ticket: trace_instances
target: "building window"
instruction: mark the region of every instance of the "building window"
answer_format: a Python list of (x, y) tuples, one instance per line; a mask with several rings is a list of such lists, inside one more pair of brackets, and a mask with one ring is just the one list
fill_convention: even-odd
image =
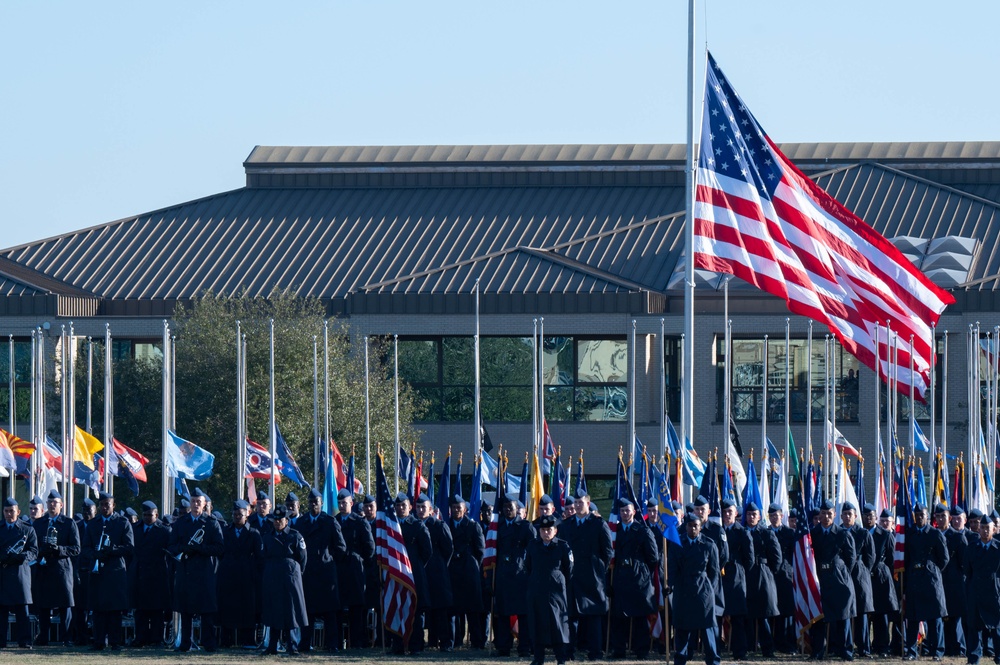
[(143, 360), (162, 364), (163, 357), (162, 348), (162, 340), (128, 339), (120, 339), (112, 338), (112, 356), (114, 360), (124, 360), (128, 359)]
[[(596, 339), (581, 337), (546, 337), (542, 351), (546, 418), (552, 421), (621, 421), (627, 419), (627, 343), (625, 339)], [(435, 422), (470, 421), (474, 418), (475, 366), (474, 341), (472, 337), (400, 337), (399, 342), (400, 374), (428, 404), (423, 421)], [(484, 421), (532, 422), (532, 337), (480, 337), (480, 364), (481, 408)]]
[[(937, 358), (935, 362), (934, 380), (936, 411), (939, 422), (942, 415), (942, 390), (943, 370), (942, 365), (943, 337), (937, 340), (936, 346)], [(897, 416), (897, 423), (904, 423), (909, 421), (910, 413), (910, 402), (908, 388), (899, 393)], [(914, 413), (917, 421), (930, 423), (930, 403), (929, 399), (923, 402), (915, 401)], [(888, 386), (883, 381), (880, 386), (879, 417), (881, 422), (885, 421), (887, 412), (888, 396)], [(983, 384), (984, 408), (985, 406), (986, 384), (984, 380)], [(986, 357), (981, 353), (981, 361)], [(986, 367), (984, 363), (984, 377)]]
[[(764, 356), (764, 342), (760, 339), (732, 339), (733, 362), (731, 394), (732, 416), (737, 421), (760, 422), (765, 408), (763, 390), (765, 371), (767, 376), (767, 417), (770, 422), (783, 422), (785, 417), (786, 366), (789, 376), (790, 419), (794, 422), (805, 422), (807, 395), (812, 409), (812, 420), (821, 422), (825, 415), (826, 402), (824, 384), (826, 367), (825, 340), (814, 340), (811, 353), (812, 375), (812, 389), (807, 391), (808, 361), (808, 341), (804, 339), (791, 339), (789, 345), (789, 357), (786, 362), (784, 336), (769, 342), (766, 360)], [(837, 421), (858, 422), (859, 361), (834, 341), (833, 346), (834, 359), (835, 415)], [(717, 389), (717, 417), (720, 422), (724, 415), (724, 370), (726, 363), (724, 338), (719, 337), (716, 346)]]
[(666, 337), (664, 341), (666, 396), (666, 412), (677, 428), (680, 424), (681, 412), (680, 399), (682, 387), (680, 370), (682, 361), (681, 341), (679, 337)]
[[(19, 423), (29, 422), (30, 418), (31, 380), (31, 338), (14, 338), (14, 346), (15, 420)], [(9, 429), (10, 381), (11, 376), (10, 359), (10, 346), (8, 338), (0, 347), (0, 395), (0, 421), (5, 429)]]

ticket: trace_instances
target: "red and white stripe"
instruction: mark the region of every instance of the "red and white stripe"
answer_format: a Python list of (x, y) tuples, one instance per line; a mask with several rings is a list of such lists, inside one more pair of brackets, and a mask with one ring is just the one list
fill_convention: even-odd
[(796, 629), (800, 639), (804, 638), (809, 628), (823, 617), (823, 611), (818, 576), (816, 570), (815, 558), (812, 546), (811, 535), (807, 533), (797, 539), (793, 551), (793, 575)]
[(896, 518), (893, 563), (893, 571), (902, 571), (905, 567), (905, 541), (907, 522), (905, 515), (897, 514)]
[(497, 538), (499, 517), (496, 510), (494, 510), (487, 531), (485, 538), (484, 554), (482, 566), (483, 571), (491, 570), (496, 567), (497, 557)]
[[(713, 169), (710, 157), (704, 157), (698, 167), (694, 212), (694, 261), (697, 268), (735, 275), (762, 290), (785, 300), (790, 311), (826, 324), (847, 351), (885, 378), (888, 368), (887, 323), (898, 340), (897, 353), (899, 389), (908, 394), (910, 383), (922, 397), (930, 384), (931, 328), (954, 297), (931, 282), (893, 245), (797, 169), (765, 135), (767, 154), (754, 155), (745, 168), (755, 170), (758, 164), (776, 165), (782, 174), (770, 198), (763, 196), (748, 179), (728, 176)], [(710, 66), (707, 73), (706, 95), (726, 94), (719, 82), (723, 75)], [(705, 132), (721, 146), (730, 132)], [(724, 98), (731, 108), (744, 105), (735, 93)], [(702, 156), (713, 154), (712, 140), (702, 142)], [(910, 377), (910, 339), (912, 335), (915, 376)], [(715, 128), (709, 115), (707, 98), (703, 126)], [(876, 356), (876, 328), (880, 347)]]
[(381, 602), (383, 624), (386, 629), (400, 636), (407, 642), (412, 631), (417, 608), (417, 600), (411, 563), (409, 559), (400, 525), (393, 514), (381, 510), (377, 513), (376, 526), (376, 551), (382, 576)]

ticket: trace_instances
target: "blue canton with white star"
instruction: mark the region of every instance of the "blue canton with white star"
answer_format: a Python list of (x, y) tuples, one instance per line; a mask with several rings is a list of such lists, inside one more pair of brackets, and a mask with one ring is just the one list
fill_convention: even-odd
[(713, 57), (709, 53), (705, 98), (699, 166), (728, 177), (744, 180), (753, 185), (763, 199), (770, 200), (782, 176), (782, 171), (775, 161), (765, 139), (765, 133), (724, 76)]

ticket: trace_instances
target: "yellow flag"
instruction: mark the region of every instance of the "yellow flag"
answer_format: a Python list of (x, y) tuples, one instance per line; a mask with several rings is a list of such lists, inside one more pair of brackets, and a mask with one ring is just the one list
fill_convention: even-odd
[(74, 455), (74, 461), (78, 461), (92, 470), (94, 469), (93, 456), (98, 452), (104, 448), (104, 445), (92, 435), (82, 429), (78, 426), (75, 426)]
[(533, 456), (532, 465), (530, 475), (530, 491), (529, 504), (527, 507), (527, 517), (528, 521), (533, 521), (538, 518), (538, 508), (541, 497), (544, 493), (544, 491), (537, 450)]

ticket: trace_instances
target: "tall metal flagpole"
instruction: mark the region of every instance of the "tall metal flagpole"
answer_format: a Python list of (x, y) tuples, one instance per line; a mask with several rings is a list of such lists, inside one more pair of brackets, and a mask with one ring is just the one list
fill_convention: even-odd
[(911, 335), (909, 342), (910, 372), (909, 377), (910, 388), (909, 409), (909, 423), (911, 455), (915, 456), (915, 389), (913, 352), (914, 348), (913, 341), (913, 335)]
[(790, 437), (789, 437), (791, 429), (790, 390), (791, 357), (790, 354), (790, 318), (786, 317), (785, 324), (785, 400), (784, 423), (785, 427), (784, 438), (785, 439), (783, 449), (787, 450)]
[[(637, 340), (636, 329), (636, 321), (632, 318), (631, 350), (629, 386), (629, 409), (630, 437), (629, 448), (631, 452), (630, 458), (634, 458), (636, 435), (635, 401), (636, 365), (636, 344)], [(629, 481), (632, 482), (632, 476), (638, 471), (638, 459), (635, 464), (629, 470)]]
[(533, 445), (537, 445), (539, 438), (540, 419), (539, 418), (539, 356), (538, 333), (538, 319), (534, 317), (533, 322), (532, 351), (533, 363), (533, 405), (532, 409), (533, 425)]
[[(324, 455), (328, 455), (332, 454), (332, 449), (330, 429), (330, 386), (329, 363), (329, 341), (328, 337), (329, 329), (329, 324), (328, 320), (324, 320), (323, 328), (324, 350), (323, 360), (324, 364), (324, 426), (323, 435), (325, 448)], [(324, 483), (328, 483), (332, 480), (324, 477)]]
[[(71, 501), (72, 479), (74, 444), (68, 433), (68, 391), (67, 380), (68, 372), (66, 359), (67, 355), (66, 326), (61, 324), (60, 331), (60, 347), (59, 351), (60, 365), (60, 405), (61, 427), (63, 454), (63, 494), (65, 502)], [(13, 497), (14, 487), (14, 479), (12, 474), (9, 495)]]
[[(665, 329), (665, 319), (661, 317), (660, 324), (660, 413), (660, 436), (661, 450), (660, 459), (666, 458), (667, 442), (667, 436), (666, 415), (667, 411), (666, 392)], [(665, 468), (664, 472), (666, 476), (669, 476), (669, 470)]]
[(92, 432), (92, 401), (93, 359), (93, 338), (88, 336), (88, 353), (87, 376), (87, 401), (86, 424), (86, 428), (88, 432)]
[(320, 433), (319, 426), (319, 391), (318, 387), (319, 383), (318, 370), (318, 335), (313, 335), (313, 376), (314, 420), (313, 424), (314, 444), (313, 457), (314, 461), (313, 468), (314, 472), (313, 476), (314, 480), (313, 487), (320, 488), (319, 480), (320, 454), (319, 437)]
[(930, 364), (930, 429), (929, 437), (930, 441), (929, 462), (929, 469), (936, 471), (935, 461), (935, 455), (937, 451), (937, 438), (935, 430), (936, 426), (936, 408), (935, 399), (936, 395), (935, 378), (936, 354), (935, 327), (932, 323), (930, 339), (931, 343)]
[[(767, 455), (768, 451), (767, 442), (767, 429), (768, 395), (769, 345), (769, 338), (766, 333), (763, 340), (762, 385), (762, 406), (761, 447), (761, 456), (762, 464)], [(765, 505), (770, 503), (769, 498), (764, 499)], [(762, 511), (765, 508), (761, 507)]]
[(826, 334), (824, 341), (824, 409), (823, 440), (823, 461), (825, 474), (827, 478), (824, 484), (824, 494), (828, 497), (832, 486), (829, 480), (833, 472), (832, 467), (831, 446), (833, 438), (832, 424), (830, 416), (830, 335)]
[[(366, 332), (364, 339), (365, 381), (365, 427), (366, 449), (366, 487), (373, 487), (371, 480), (371, 447), (370, 424), (370, 402), (369, 379), (369, 338)], [(399, 458), (399, 450), (397, 444), (397, 461)], [(397, 464), (397, 479), (399, 474)]]
[[(687, 340), (686, 335), (682, 333), (680, 337), (680, 366), (679, 377), (682, 388), (680, 392), (680, 412), (681, 418), (680, 425), (681, 429), (680, 434), (680, 445), (682, 450), (686, 455), (687, 437), (688, 429), (686, 425), (687, 411), (686, 403), (687, 395), (683, 388), (686, 384), (686, 380), (687, 370), (685, 364)], [(686, 486), (685, 501), (689, 501), (694, 490), (691, 486), (681, 482), (682, 486)]]
[[(399, 397), (399, 381), (398, 358), (398, 335), (394, 335), (394, 379), (395, 413), (394, 431), (395, 433), (395, 443), (397, 455), (401, 445), (400, 436)], [(420, 478), (416, 479), (417, 484), (416, 491), (419, 495), (420, 486)], [(398, 494), (399, 472), (396, 473), (397, 494)], [(434, 481), (431, 477), (430, 481)]]
[[(31, 340), (31, 365), (30, 378), (31, 384), (30, 401), (30, 439), (36, 447), (32, 457), (33, 463), (33, 472), (44, 468), (39, 462), (41, 457), (40, 452), (42, 444), (37, 435), (36, 408), (36, 386), (37, 344), (36, 333), (32, 329)], [(10, 365), (11, 369), (9, 390), (10, 406), (11, 413), (15, 415), (14, 366), (14, 346), (13, 335), (9, 335), (10, 353)], [(12, 417), (11, 426), (13, 427), (16, 418)]]
[(722, 448), (724, 452), (725, 460), (729, 461), (729, 449), (731, 441), (731, 367), (732, 363), (731, 352), (731, 324), (729, 317), (728, 306), (729, 302), (728, 295), (729, 283), (728, 276), (723, 276), (724, 282), (724, 355), (725, 359), (724, 370), (724, 416), (722, 420), (723, 426), (723, 441)]
[(997, 437), (998, 399), (1000, 399), (1000, 368), (1000, 327), (994, 327), (994, 338), (996, 341), (996, 348), (990, 358), (991, 368), (990, 372), (994, 388), (993, 393), (993, 410), (991, 420), (991, 424), (992, 432), (988, 446), (989, 450), (989, 458), (992, 462), (987, 465), (990, 474), (995, 476)]
[(170, 334), (168, 321), (164, 319), (162, 344), (163, 348), (162, 389), (162, 421), (161, 458), (162, 462), (161, 469), (161, 507), (164, 515), (169, 514), (173, 507), (169, 505), (171, 495), (170, 491), (168, 471), (166, 462), (167, 456), (167, 448), (169, 444), (170, 402), (170, 380), (169, 376), (171, 363)]
[[(836, 453), (836, 424), (837, 420), (836, 416), (837, 360), (837, 341), (835, 337), (831, 336), (830, 341), (830, 419), (831, 423), (830, 432), (830, 439), (828, 446), (830, 465), (830, 474), (831, 482), (828, 486), (833, 487), (832, 479), (834, 471), (833, 467)], [(837, 469), (841, 468), (838, 464)]]
[(947, 459), (948, 404), (948, 332), (946, 329), (943, 334), (942, 367), (942, 407), (941, 430), (941, 445), (942, 455)]
[(237, 412), (236, 421), (236, 491), (235, 495), (238, 500), (243, 500), (245, 496), (244, 483), (245, 461), (244, 439), (245, 435), (243, 429), (244, 418), (243, 409), (243, 395), (244, 387), (242, 374), (243, 370), (243, 359), (242, 355), (243, 349), (242, 339), (241, 322), (237, 319), (236, 324), (236, 408)]
[[(75, 366), (73, 349), (75, 336), (74, 325), (73, 321), (70, 321), (66, 349), (67, 359), (68, 409), (68, 432), (71, 445), (70, 450), (75, 454), (75, 436), (76, 420), (75, 397)], [(71, 465), (70, 488), (72, 491), (72, 478), (73, 468)], [(87, 496), (88, 488), (84, 487), (83, 492), (84, 496)], [(12, 486), (14, 478), (12, 473)], [(92, 456), (91, 458), (91, 464), (93, 464)]]
[[(8, 367), (9, 423), (9, 430), (11, 434), (16, 436), (16, 426), (15, 377), (15, 352), (12, 334), (9, 338), (9, 363)], [(29, 474), (32, 478), (31, 482), (34, 483), (34, 468)], [(13, 485), (13, 479), (11, 484)]]
[[(474, 459), (479, 459), (482, 438), (481, 433), (482, 418), (480, 401), (481, 397), (480, 348), (480, 281), (478, 277), (475, 282), (475, 327), (474, 350), (475, 372), (474, 377), (475, 383), (474, 406)], [(419, 494), (419, 478), (417, 487)]]
[[(878, 455), (878, 443), (881, 438), (881, 416), (880, 409), (881, 373), (880, 330), (877, 320), (874, 331), (875, 365), (875, 378), (874, 411), (876, 440), (875, 451), (873, 457), (876, 461), (876, 468), (879, 468), (880, 458)], [(886, 490), (887, 496), (891, 490)], [(883, 487), (889, 487), (884, 484)]]
[[(111, 471), (112, 459), (117, 459), (113, 446), (114, 434), (113, 409), (113, 375), (112, 340), (110, 325), (106, 323), (105, 340), (105, 383), (104, 387), (105, 397), (104, 412), (105, 452), (104, 486), (105, 491), (113, 495), (113, 475)], [(88, 384), (92, 374), (88, 367)], [(88, 404), (90, 400), (90, 390), (88, 386)], [(92, 363), (92, 353), (87, 363)], [(89, 418), (89, 406), (88, 408), (88, 420)]]
[(275, 359), (274, 318), (269, 320), (269, 446), (272, 463), (269, 481), (269, 494), (276, 503), (275, 489), (277, 468), (277, 431), (275, 407), (276, 398), (275, 389)]
[(806, 460), (801, 461), (804, 462), (812, 458), (812, 378), (813, 356), (812, 352), (813, 340), (813, 320), (808, 321), (807, 350), (806, 406)]
[[(540, 430), (544, 430), (545, 418), (545, 391), (544, 387), (545, 383), (544, 374), (544, 317), (539, 318), (539, 351), (538, 355), (539, 369), (539, 424)], [(536, 450), (541, 443), (541, 439), (539, 438), (535, 443)], [(540, 432), (540, 437), (544, 436)]]
[(684, 380), (682, 391), (683, 396), (682, 439), (683, 446), (685, 437), (695, 443), (694, 426), (694, 301), (695, 297), (694, 282), (694, 214), (696, 169), (695, 152), (695, 93), (695, 0), (688, 0), (688, 34), (687, 101), (685, 187), (685, 260), (684, 331), (686, 342), (683, 352)]

